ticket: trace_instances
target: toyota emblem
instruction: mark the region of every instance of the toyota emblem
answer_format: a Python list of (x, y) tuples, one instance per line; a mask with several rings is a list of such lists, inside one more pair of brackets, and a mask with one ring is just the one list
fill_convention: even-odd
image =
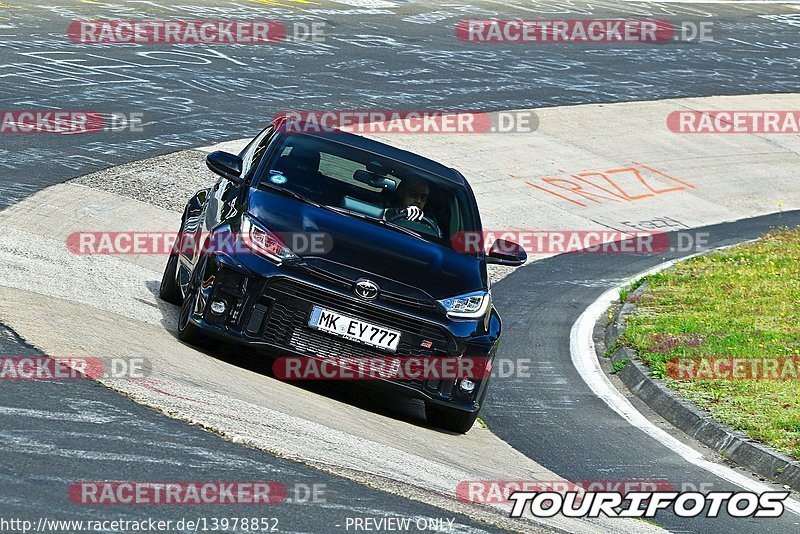
[(354, 289), (356, 295), (366, 300), (374, 300), (378, 295), (379, 291), (379, 287), (373, 282), (369, 280), (365, 279), (361, 279), (356, 282)]

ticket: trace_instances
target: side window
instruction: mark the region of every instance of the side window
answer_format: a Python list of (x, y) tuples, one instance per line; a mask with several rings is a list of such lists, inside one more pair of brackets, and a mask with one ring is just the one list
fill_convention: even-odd
[(243, 163), (241, 177), (248, 179), (253, 170), (257, 168), (267, 148), (273, 137), (275, 131), (273, 126), (269, 126), (262, 131), (246, 148), (242, 155)]
[(462, 217), (462, 211), (457, 198), (455, 195), (450, 198), (450, 213), (449, 230), (450, 228), (449, 236), (451, 239), (455, 237), (458, 232), (463, 232), (465, 228), (464, 221)]

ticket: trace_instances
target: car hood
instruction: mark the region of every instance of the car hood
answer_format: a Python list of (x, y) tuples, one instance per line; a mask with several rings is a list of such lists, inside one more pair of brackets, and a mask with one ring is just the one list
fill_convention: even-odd
[[(370, 222), (322, 208), (270, 191), (252, 189), (247, 210), (268, 229), (276, 233), (300, 232), (323, 233), (332, 246), (322, 254), (300, 254), (310, 266), (353, 281), (370, 275), (384, 289), (414, 297), (420, 290), (436, 300), (486, 288), (487, 281), (485, 265), (476, 257), (458, 253), (445, 247)], [(387, 280), (393, 288), (384, 287)]]

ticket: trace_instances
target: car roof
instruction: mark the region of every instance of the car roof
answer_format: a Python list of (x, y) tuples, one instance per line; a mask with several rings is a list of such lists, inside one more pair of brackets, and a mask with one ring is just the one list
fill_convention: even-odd
[[(299, 120), (291, 131), (283, 131), (284, 135), (292, 134), (332, 140), (345, 145), (377, 154), (437, 175), (453, 183), (461, 185), (467, 184), (464, 177), (456, 170), (435, 161), (405, 150), (365, 137), (336, 129), (327, 132), (311, 133), (318, 126), (303, 128), (304, 122)], [(280, 127), (283, 120), (275, 121), (276, 127)]]

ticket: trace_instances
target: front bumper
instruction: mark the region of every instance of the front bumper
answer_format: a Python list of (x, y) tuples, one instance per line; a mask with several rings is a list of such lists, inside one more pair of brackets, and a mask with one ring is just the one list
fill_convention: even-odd
[[(276, 265), (257, 257), (246, 258), (247, 264), (242, 263), (239, 258), (217, 254), (209, 256), (199, 267), (202, 271), (196, 279), (200, 281), (197, 305), (190, 320), (210, 334), (266, 351), (276, 356), (317, 358), (321, 360), (332, 357), (345, 358), (375, 357), (383, 354), (380, 350), (314, 330), (307, 325), (314, 305), (401, 331), (401, 340), (396, 352), (385, 356), (422, 359), (427, 358), (461, 357), (484, 358), (490, 366), (495, 354), (500, 334), (500, 320), (494, 309), (486, 320), (470, 321), (451, 321), (435, 309), (409, 309), (397, 303), (375, 301), (369, 302), (359, 299), (343, 284), (321, 278), (301, 265)], [(433, 377), (410, 380), (368, 380), (370, 384), (390, 388), (408, 397), (419, 398), (427, 403), (450, 407), (469, 412), (478, 412), (488, 381), (487, 375), (469, 395), (458, 388), (458, 380)], [(224, 313), (214, 313), (209, 303), (224, 300), (226, 304)]]

